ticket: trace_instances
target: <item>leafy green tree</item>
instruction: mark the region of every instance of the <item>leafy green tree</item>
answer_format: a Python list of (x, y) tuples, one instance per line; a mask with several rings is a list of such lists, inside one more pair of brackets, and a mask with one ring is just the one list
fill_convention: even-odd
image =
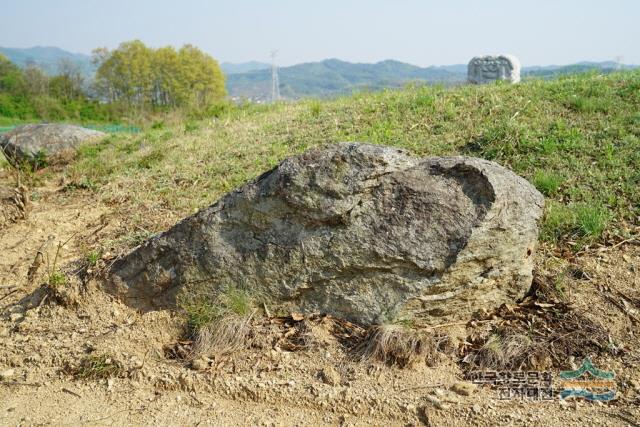
[(24, 91), (24, 80), (22, 72), (18, 66), (13, 63), (0, 53), (0, 91), (7, 92), (13, 94), (17, 94)]
[(94, 63), (98, 65), (96, 76), (96, 88), (103, 97), (112, 102), (120, 102), (130, 107), (139, 108), (169, 108), (182, 107), (203, 109), (223, 99), (226, 95), (223, 75), (217, 62), (211, 57), (194, 46), (186, 45), (177, 51), (172, 46), (155, 49), (148, 48), (139, 40), (122, 43), (116, 50), (96, 49), (93, 54)]
[(58, 94), (58, 97), (69, 100), (84, 97), (84, 92), (83, 88), (84, 84), (84, 79), (78, 65), (67, 59), (60, 59), (58, 66), (58, 73), (54, 80), (57, 80), (57, 91), (63, 91)]
[(178, 54), (180, 61), (180, 97), (183, 105), (199, 108), (204, 108), (221, 99), (226, 96), (226, 92), (224, 84), (224, 76), (217, 62), (213, 58), (191, 45), (185, 45), (179, 50)]
[(152, 61), (153, 67), (153, 86), (152, 101), (153, 105), (167, 107), (177, 107), (179, 94), (181, 89), (180, 84), (180, 67), (181, 69), (180, 59), (177, 52), (174, 48), (169, 46), (157, 49), (154, 53)]
[(121, 101), (131, 106), (143, 106), (150, 101), (152, 85), (152, 67), (151, 63), (152, 51), (139, 40), (121, 43), (118, 48), (110, 52), (101, 50), (102, 58), (95, 58), (101, 62), (96, 74), (97, 88), (105, 92), (101, 93), (113, 102)]

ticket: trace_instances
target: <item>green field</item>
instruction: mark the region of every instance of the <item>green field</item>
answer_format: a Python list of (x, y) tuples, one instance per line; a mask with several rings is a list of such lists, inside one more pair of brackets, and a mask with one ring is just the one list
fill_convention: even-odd
[(307, 101), (266, 106), (248, 105), (221, 109), (215, 118), (170, 125), (158, 122), (139, 133), (116, 133), (98, 145), (83, 147), (76, 161), (65, 169), (66, 179), (82, 188), (90, 188), (107, 200), (126, 199), (131, 206), (158, 207), (179, 218), (212, 203), (222, 195), (272, 167), (286, 157), (320, 144), (342, 141), (362, 141), (404, 147), (417, 156), (470, 155), (493, 160), (512, 169), (532, 182), (548, 198), (541, 239), (578, 250), (586, 245), (609, 242), (629, 235), (638, 224), (640, 211), (640, 71), (604, 75), (593, 74), (570, 76), (550, 81), (534, 80), (515, 85), (462, 86), (454, 88), (422, 87), (361, 94), (330, 101)]

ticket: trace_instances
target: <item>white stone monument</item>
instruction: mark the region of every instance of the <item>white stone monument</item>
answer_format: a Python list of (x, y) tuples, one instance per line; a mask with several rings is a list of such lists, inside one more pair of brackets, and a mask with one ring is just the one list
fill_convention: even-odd
[(516, 83), (520, 81), (520, 70), (521, 68), (519, 60), (513, 55), (501, 55), (497, 56), (483, 56), (475, 57), (468, 63), (468, 83), (479, 84), (489, 83), (498, 80), (502, 80), (512, 83)]

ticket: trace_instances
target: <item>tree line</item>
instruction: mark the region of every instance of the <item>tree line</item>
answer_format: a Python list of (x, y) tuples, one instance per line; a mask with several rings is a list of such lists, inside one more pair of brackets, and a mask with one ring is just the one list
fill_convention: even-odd
[(202, 109), (222, 100), (226, 95), (223, 74), (218, 64), (213, 58), (192, 45), (186, 45), (178, 50), (170, 46), (154, 49), (147, 47), (140, 40), (122, 43), (117, 49), (112, 51), (102, 48), (93, 51), (93, 61), (98, 67), (94, 84), (99, 94), (110, 102), (115, 103), (119, 102), (137, 108), (173, 108), (182, 107)]
[(205, 113), (209, 108), (222, 102), (226, 96), (224, 76), (216, 60), (192, 45), (186, 45), (178, 49), (169, 46), (154, 49), (137, 40), (121, 43), (118, 48), (111, 50), (104, 48), (95, 49), (91, 59), (97, 69), (93, 81), (86, 81), (77, 66), (68, 61), (61, 61), (57, 75), (49, 76), (33, 64), (22, 69), (0, 54), (0, 117), (31, 119), (62, 120), (66, 119), (108, 121), (143, 113), (178, 109)]
[(98, 100), (88, 97), (84, 80), (77, 66), (66, 60), (60, 61), (58, 74), (54, 76), (48, 76), (34, 64), (27, 65), (23, 70), (0, 54), (0, 117), (23, 119), (36, 118), (50, 120), (77, 119), (82, 120), (107, 120), (109, 115), (107, 110), (102, 106)]

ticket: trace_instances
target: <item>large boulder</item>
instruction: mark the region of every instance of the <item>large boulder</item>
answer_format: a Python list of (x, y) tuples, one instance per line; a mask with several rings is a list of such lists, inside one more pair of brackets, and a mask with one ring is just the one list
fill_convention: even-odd
[(80, 144), (105, 137), (106, 133), (77, 126), (64, 124), (31, 124), (18, 127), (0, 136), (0, 147), (9, 161), (13, 164), (27, 163), (34, 165), (45, 162), (49, 163), (64, 159), (68, 156), (73, 154)]
[(341, 143), (309, 151), (286, 160), (248, 184), (224, 196), (221, 200), (151, 239), (114, 263), (106, 287), (130, 305), (146, 310), (173, 306), (188, 298), (212, 297), (226, 287), (235, 285), (286, 309), (307, 312), (321, 311), (366, 325), (408, 318), (416, 324), (431, 324), (467, 318), (479, 308), (489, 309), (523, 296), (531, 285), (533, 257), (544, 198), (526, 180), (493, 162), (469, 157), (415, 158), (396, 148), (354, 143)]

